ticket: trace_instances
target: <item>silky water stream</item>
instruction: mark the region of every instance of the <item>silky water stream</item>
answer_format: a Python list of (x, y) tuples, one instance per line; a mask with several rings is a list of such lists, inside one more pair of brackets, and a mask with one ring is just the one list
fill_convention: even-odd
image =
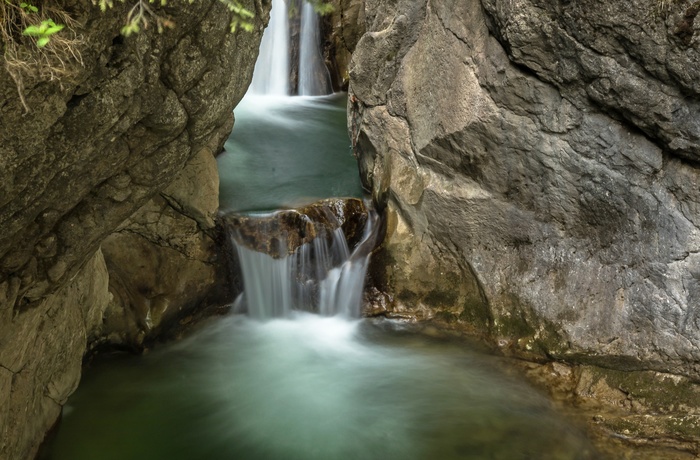
[[(159, 347), (142, 356), (110, 355), (95, 362), (85, 373), (78, 390), (67, 402), (58, 431), (41, 458), (55, 460), (208, 460), (493, 459), (598, 459), (586, 437), (539, 393), (496, 366), (497, 358), (472, 351), (466, 343), (432, 339), (413, 332), (410, 325), (388, 320), (359, 319), (358, 314), (367, 256), (367, 248), (348, 248), (340, 231), (325, 240), (308, 243), (289, 256), (276, 259), (239, 246), (248, 315), (234, 314), (206, 322), (181, 341)], [(361, 192), (355, 161), (350, 154), (344, 115), (345, 96), (295, 97), (249, 94), (236, 111), (237, 123), (224, 155), (219, 158), (222, 209), (257, 213), (330, 196), (359, 196)], [(314, 252), (331, 254), (315, 272), (310, 294), (298, 285), (300, 275), (295, 269), (315, 244)], [(267, 87), (283, 93), (281, 84), (268, 81), (254, 88)], [(361, 239), (371, 243), (371, 227)]]

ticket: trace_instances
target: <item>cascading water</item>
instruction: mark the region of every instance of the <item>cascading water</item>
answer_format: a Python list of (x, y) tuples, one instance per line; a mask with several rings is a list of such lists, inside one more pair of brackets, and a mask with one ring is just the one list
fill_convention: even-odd
[[(272, 4), (269, 24), (264, 34), (261, 44), (259, 58), (256, 64), (253, 79), (250, 88), (250, 94), (284, 96), (289, 94), (290, 59), (289, 52), (290, 29), (289, 22), (288, 3), (283, 0), (275, 0)], [(318, 15), (314, 10), (312, 5), (303, 0), (300, 14), (299, 59), (298, 65), (299, 71), (298, 94), (304, 96), (314, 96), (330, 94), (332, 90), (329, 73), (320, 52), (320, 39)]]
[(289, 29), (287, 17), (287, 3), (283, 0), (274, 0), (272, 4), (272, 9), (268, 26), (263, 36), (260, 47), (259, 57), (256, 63), (252, 82), (249, 89), (249, 93), (261, 95), (270, 95), (283, 96), (289, 94)]
[[(349, 248), (346, 237), (340, 227), (331, 230), (309, 221), (309, 216), (304, 216), (307, 225), (317, 226), (314, 232), (318, 234), (313, 240), (299, 246), (290, 252), (282, 239), (274, 237), (274, 253), (281, 256), (277, 257), (248, 248), (242, 241), (240, 233), (233, 237), (239, 258), (244, 286), (243, 300), (249, 315), (259, 319), (284, 317), (289, 318), (293, 310), (309, 311), (326, 316), (341, 315), (348, 318), (359, 318), (363, 285), (370, 253), (375, 241), (375, 213), (371, 213), (366, 222), (361, 239), (353, 249)], [(276, 218), (272, 215), (260, 215), (260, 227), (265, 228), (265, 221)]]
[(306, 96), (312, 96), (329, 94), (332, 91), (329, 72), (323, 61), (320, 51), (320, 39), (318, 15), (314, 10), (312, 5), (307, 2), (303, 2), (301, 13), (299, 72), (299, 95)]

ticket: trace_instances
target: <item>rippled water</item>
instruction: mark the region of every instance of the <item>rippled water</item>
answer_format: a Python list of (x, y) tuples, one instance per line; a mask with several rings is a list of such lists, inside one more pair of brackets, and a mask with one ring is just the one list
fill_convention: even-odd
[(549, 403), (534, 390), (496, 370), (488, 357), (465, 350), (465, 346), (441, 342), (402, 332), (401, 323), (363, 321), (299, 314), (294, 317), (261, 322), (238, 316), (226, 317), (203, 328), (189, 338), (140, 357), (122, 357), (103, 362), (87, 372), (78, 392), (71, 398), (48, 459), (56, 460), (121, 459), (179, 460), (202, 459), (538, 459), (596, 459), (587, 440), (569, 422), (551, 410)]

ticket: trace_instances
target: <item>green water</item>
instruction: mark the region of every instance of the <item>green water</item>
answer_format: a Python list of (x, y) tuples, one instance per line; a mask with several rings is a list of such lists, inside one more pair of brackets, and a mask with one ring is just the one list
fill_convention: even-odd
[(215, 321), (187, 339), (139, 357), (124, 356), (103, 361), (87, 371), (79, 390), (70, 400), (47, 460), (118, 460), (267, 459), (272, 460), (343, 459), (597, 459), (587, 441), (573, 425), (553, 411), (547, 401), (536, 392), (495, 369), (491, 358), (466, 350), (464, 345), (445, 343), (402, 332), (401, 323), (361, 321), (301, 314), (292, 318), (260, 322), (236, 315)]
[(362, 191), (356, 159), (352, 157), (346, 124), (346, 94), (339, 93), (330, 96), (304, 97), (247, 96), (235, 110), (236, 122), (231, 136), (225, 146), (226, 152), (218, 158), (220, 178), (220, 206), (223, 211), (269, 210), (292, 207), (329, 197), (362, 197)]

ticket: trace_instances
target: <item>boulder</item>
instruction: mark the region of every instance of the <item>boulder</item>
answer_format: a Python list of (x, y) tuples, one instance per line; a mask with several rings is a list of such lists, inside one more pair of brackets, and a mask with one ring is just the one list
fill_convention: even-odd
[[(350, 68), (349, 129), (364, 183), (387, 221), (387, 237), (371, 267), (377, 313), (416, 319), (429, 319), (484, 335), (505, 352), (536, 361), (557, 360), (625, 372), (652, 372), (659, 382), (672, 378), (691, 384), (700, 380), (700, 318), (697, 307), (700, 293), (699, 129), (697, 2), (619, 1), (472, 0), (364, 1), (365, 32), (355, 48)], [(676, 420), (692, 417), (683, 441), (694, 453), (700, 451), (700, 438), (692, 433), (698, 404), (693, 409), (674, 407)], [(641, 438), (676, 437), (672, 430), (638, 430)], [(640, 409), (634, 416), (660, 426), (665, 422)], [(629, 394), (644, 394), (656, 384), (641, 384)], [(625, 437), (621, 424), (605, 424), (606, 428)]]
[[(700, 379), (697, 363), (700, 327), (695, 310), (700, 238), (694, 209), (700, 193), (696, 188), (699, 170), (690, 160), (692, 142), (680, 151), (659, 128), (654, 136), (644, 131), (659, 114), (650, 109), (645, 126), (619, 116), (579, 87), (591, 79), (577, 74), (568, 85), (534, 64), (587, 59), (575, 43), (557, 47), (549, 41), (549, 27), (573, 28), (575, 20), (596, 24), (613, 15), (653, 31), (669, 65), (684, 55), (688, 72), (694, 64), (695, 49), (680, 47), (672, 32), (672, 13), (665, 22), (644, 23), (636, 8), (652, 8), (652, 3), (633, 7), (623, 2), (604, 16), (602, 5), (543, 7), (547, 2), (483, 2), (430, 2), (366, 2), (367, 29), (353, 54), (350, 129), (365, 185), (399, 230), (384, 244), (388, 254), (395, 261), (411, 260), (420, 243), (433, 247), (428, 253), (441, 253), (460, 281), (452, 283), (459, 290), (466, 284), (488, 309), (492, 334), (506, 344), (562, 358), (577, 356), (603, 362), (610, 359), (627, 368), (656, 368)], [(642, 58), (645, 47), (622, 47), (620, 34), (593, 27), (579, 40), (596, 44), (600, 59), (586, 71), (598, 74), (618, 72), (617, 61), (644, 62), (662, 58), (656, 47)], [(637, 94), (636, 104), (644, 106), (655, 98), (674, 95), (663, 85), (676, 87), (674, 103), (689, 115), (672, 125), (686, 133), (676, 138), (692, 139), (696, 96), (684, 79), (650, 71), (644, 74), (650, 88)], [(385, 268), (391, 292), (398, 293), (411, 286), (412, 275), (393, 277), (394, 267)], [(522, 57), (538, 48), (537, 59)], [(411, 237), (416, 244), (398, 243)], [(394, 254), (393, 244), (405, 248)], [(614, 56), (606, 61), (604, 51)]]

